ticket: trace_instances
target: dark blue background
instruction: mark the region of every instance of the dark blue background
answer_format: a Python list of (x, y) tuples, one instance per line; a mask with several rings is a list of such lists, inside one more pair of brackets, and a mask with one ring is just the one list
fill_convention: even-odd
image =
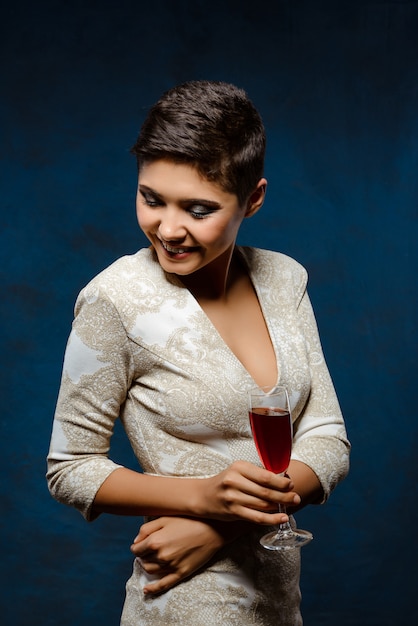
[[(417, 430), (416, 387), (417, 323), (418, 1), (279, 1), (247, 3), (238, 0), (192, 1), (19, 1), (3, 6), (0, 17), (1, 75), (1, 346), (2, 352), (1, 477), (1, 623), (16, 626), (27, 624), (58, 625), (117, 624), (131, 565), (129, 546), (140, 520), (105, 517), (89, 525), (74, 511), (51, 500), (44, 481), (45, 463), (64, 350), (76, 294), (91, 277), (122, 254), (133, 252), (145, 242), (134, 221), (135, 163), (129, 152), (147, 109), (164, 90), (183, 80), (203, 78), (228, 80), (246, 88), (265, 119), (268, 135), (268, 198), (263, 211), (245, 225), (240, 242), (281, 250), (300, 260), (310, 272), (310, 288), (330, 369), (336, 385), (353, 445), (351, 473), (326, 506), (299, 513), (299, 525), (312, 529), (316, 540), (303, 551), (303, 608), (306, 626), (387, 626), (417, 623)], [(118, 428), (113, 458), (131, 464), (132, 456)]]

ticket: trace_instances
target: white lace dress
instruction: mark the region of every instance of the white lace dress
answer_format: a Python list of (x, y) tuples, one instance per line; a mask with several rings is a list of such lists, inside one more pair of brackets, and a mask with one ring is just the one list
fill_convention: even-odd
[[(222, 471), (235, 460), (243, 459), (260, 464), (249, 429), (246, 392), (255, 383), (218, 333), (193, 296), (175, 276), (164, 274), (151, 249), (144, 249), (133, 255), (121, 258), (91, 281), (77, 299), (75, 318), (66, 353), (49, 454), (48, 479), (52, 495), (60, 501), (76, 507), (90, 521), (93, 498), (104, 480), (118, 467), (108, 456), (114, 423), (119, 416), (140, 465), (147, 474), (182, 477), (206, 477)], [(290, 389), (294, 423), (293, 457), (313, 468), (322, 485), (326, 497), (348, 471), (349, 444), (335, 392), (324, 360), (314, 318), (306, 290), (307, 272), (295, 261), (279, 253), (250, 248), (238, 248), (256, 289), (277, 357), (278, 381)], [(299, 550), (274, 555), (258, 547), (257, 536), (266, 532), (266, 526), (226, 547), (203, 570), (159, 597), (143, 597), (142, 588), (148, 577), (136, 560), (128, 586), (121, 624), (159, 626), (179, 624), (193, 626), (295, 626), (300, 625)]]

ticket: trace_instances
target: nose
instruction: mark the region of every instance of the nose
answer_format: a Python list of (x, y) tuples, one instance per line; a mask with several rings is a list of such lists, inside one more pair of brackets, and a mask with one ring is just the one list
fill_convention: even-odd
[(184, 239), (187, 233), (186, 229), (183, 223), (183, 211), (176, 209), (177, 208), (166, 207), (162, 213), (158, 230), (161, 237), (166, 241), (180, 241)]

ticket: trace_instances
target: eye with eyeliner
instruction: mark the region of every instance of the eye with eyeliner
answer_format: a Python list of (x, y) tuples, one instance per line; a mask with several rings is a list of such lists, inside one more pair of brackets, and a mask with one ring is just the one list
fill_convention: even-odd
[(215, 207), (202, 204), (191, 204), (186, 210), (196, 219), (203, 219), (207, 217), (213, 213), (216, 209)]
[(153, 207), (162, 206), (163, 204), (162, 200), (153, 194), (141, 189), (139, 189), (139, 191), (142, 197), (143, 201), (143, 202), (146, 206)]
[[(195, 219), (203, 219), (209, 216), (220, 208), (219, 204), (214, 202), (209, 202), (207, 203), (203, 201), (189, 200), (191, 201), (184, 201), (180, 203), (183, 209)], [(164, 200), (154, 193), (145, 188), (139, 187), (138, 190), (142, 198), (143, 203), (147, 206), (152, 208), (163, 207), (165, 204)]]

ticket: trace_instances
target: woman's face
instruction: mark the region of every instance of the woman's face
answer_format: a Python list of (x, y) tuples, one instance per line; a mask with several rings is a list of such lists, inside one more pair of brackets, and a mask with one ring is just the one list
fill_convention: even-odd
[[(137, 214), (139, 225), (153, 246), (163, 269), (168, 272), (186, 276), (204, 268), (210, 269), (210, 264), (222, 258), (228, 259), (235, 243), (239, 228), (244, 217), (254, 213), (258, 207), (250, 200), (246, 206), (240, 206), (236, 195), (226, 192), (217, 184), (204, 179), (193, 167), (164, 160), (159, 160), (143, 166), (140, 172), (137, 197)], [(257, 198), (264, 195), (264, 186), (261, 190), (262, 179)]]

